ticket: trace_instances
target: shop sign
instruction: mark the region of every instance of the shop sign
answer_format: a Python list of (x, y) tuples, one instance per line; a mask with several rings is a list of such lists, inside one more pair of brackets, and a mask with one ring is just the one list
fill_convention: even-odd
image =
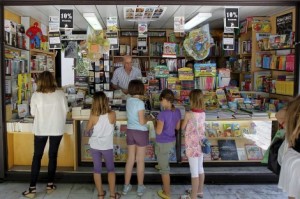
[(239, 8), (235, 7), (226, 7), (225, 10), (225, 27), (228, 28), (239, 28)]
[(61, 48), (60, 32), (59, 31), (55, 32), (49, 32), (49, 49), (61, 49)]
[(60, 28), (73, 28), (73, 9), (60, 9)]
[(185, 18), (182, 16), (178, 16), (180, 17), (174, 17), (174, 32), (184, 32), (184, 28), (185, 20), (184, 22)]
[(223, 49), (226, 50), (234, 50), (234, 44), (235, 34), (233, 33), (223, 33)]

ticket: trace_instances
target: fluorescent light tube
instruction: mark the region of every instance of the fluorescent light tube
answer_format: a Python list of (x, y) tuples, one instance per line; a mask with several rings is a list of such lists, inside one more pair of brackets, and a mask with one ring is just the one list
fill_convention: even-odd
[(212, 14), (210, 13), (198, 13), (198, 14), (186, 23), (185, 22), (184, 28), (185, 30), (189, 30), (201, 23), (203, 22), (212, 16)]
[(83, 13), (83, 16), (90, 25), (94, 30), (102, 30), (102, 27), (100, 23), (95, 14), (96, 13)]

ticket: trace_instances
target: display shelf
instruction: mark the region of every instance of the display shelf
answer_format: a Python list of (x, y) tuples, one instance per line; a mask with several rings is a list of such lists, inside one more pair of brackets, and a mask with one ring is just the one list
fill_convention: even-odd
[(30, 53), (32, 54), (33, 53), (38, 53), (45, 54), (49, 55), (54, 56), (54, 52), (45, 51), (37, 49), (30, 49)]
[(25, 49), (12, 46), (8, 45), (4, 45), (5, 48), (8, 48), (13, 50), (26, 51), (30, 51), (27, 49)]
[(259, 68), (265, 70), (278, 71), (283, 72), (294, 73), (294, 71), (289, 71), (276, 69), (264, 68)]
[(270, 49), (260, 50), (260, 52), (265, 52), (272, 51), (285, 50), (293, 50), (296, 48), (292, 47), (288, 47), (290, 48), (284, 48)]

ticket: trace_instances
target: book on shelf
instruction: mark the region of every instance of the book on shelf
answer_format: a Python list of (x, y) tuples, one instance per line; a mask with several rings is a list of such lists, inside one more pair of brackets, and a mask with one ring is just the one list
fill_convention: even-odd
[(221, 160), (238, 160), (238, 156), (237, 151), (235, 140), (218, 140), (218, 145), (220, 153)]
[(221, 159), (220, 156), (219, 146), (217, 145), (211, 145), (211, 160), (220, 160)]
[(240, 161), (244, 161), (247, 160), (247, 156), (246, 153), (245, 148), (237, 148), (238, 158)]
[(246, 152), (247, 156), (247, 159), (250, 160), (262, 160), (263, 156), (261, 149), (261, 148), (253, 144), (246, 144), (245, 147)]
[(184, 161), (188, 161), (188, 159), (186, 155), (186, 148), (184, 143), (182, 144), (181, 145), (181, 160)]
[(152, 141), (151, 140), (147, 146), (146, 145), (146, 150), (145, 161), (156, 161), (155, 152), (154, 146), (154, 142)]

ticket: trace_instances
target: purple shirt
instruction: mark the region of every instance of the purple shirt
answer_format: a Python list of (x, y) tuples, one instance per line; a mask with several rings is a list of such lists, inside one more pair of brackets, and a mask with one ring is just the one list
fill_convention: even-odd
[(160, 135), (156, 135), (156, 142), (161, 143), (167, 143), (171, 142), (176, 141), (175, 132), (176, 125), (181, 119), (181, 114), (179, 109), (175, 109), (175, 111), (169, 110), (165, 110), (159, 113), (159, 114), (157, 117), (157, 119), (164, 123), (162, 132)]

